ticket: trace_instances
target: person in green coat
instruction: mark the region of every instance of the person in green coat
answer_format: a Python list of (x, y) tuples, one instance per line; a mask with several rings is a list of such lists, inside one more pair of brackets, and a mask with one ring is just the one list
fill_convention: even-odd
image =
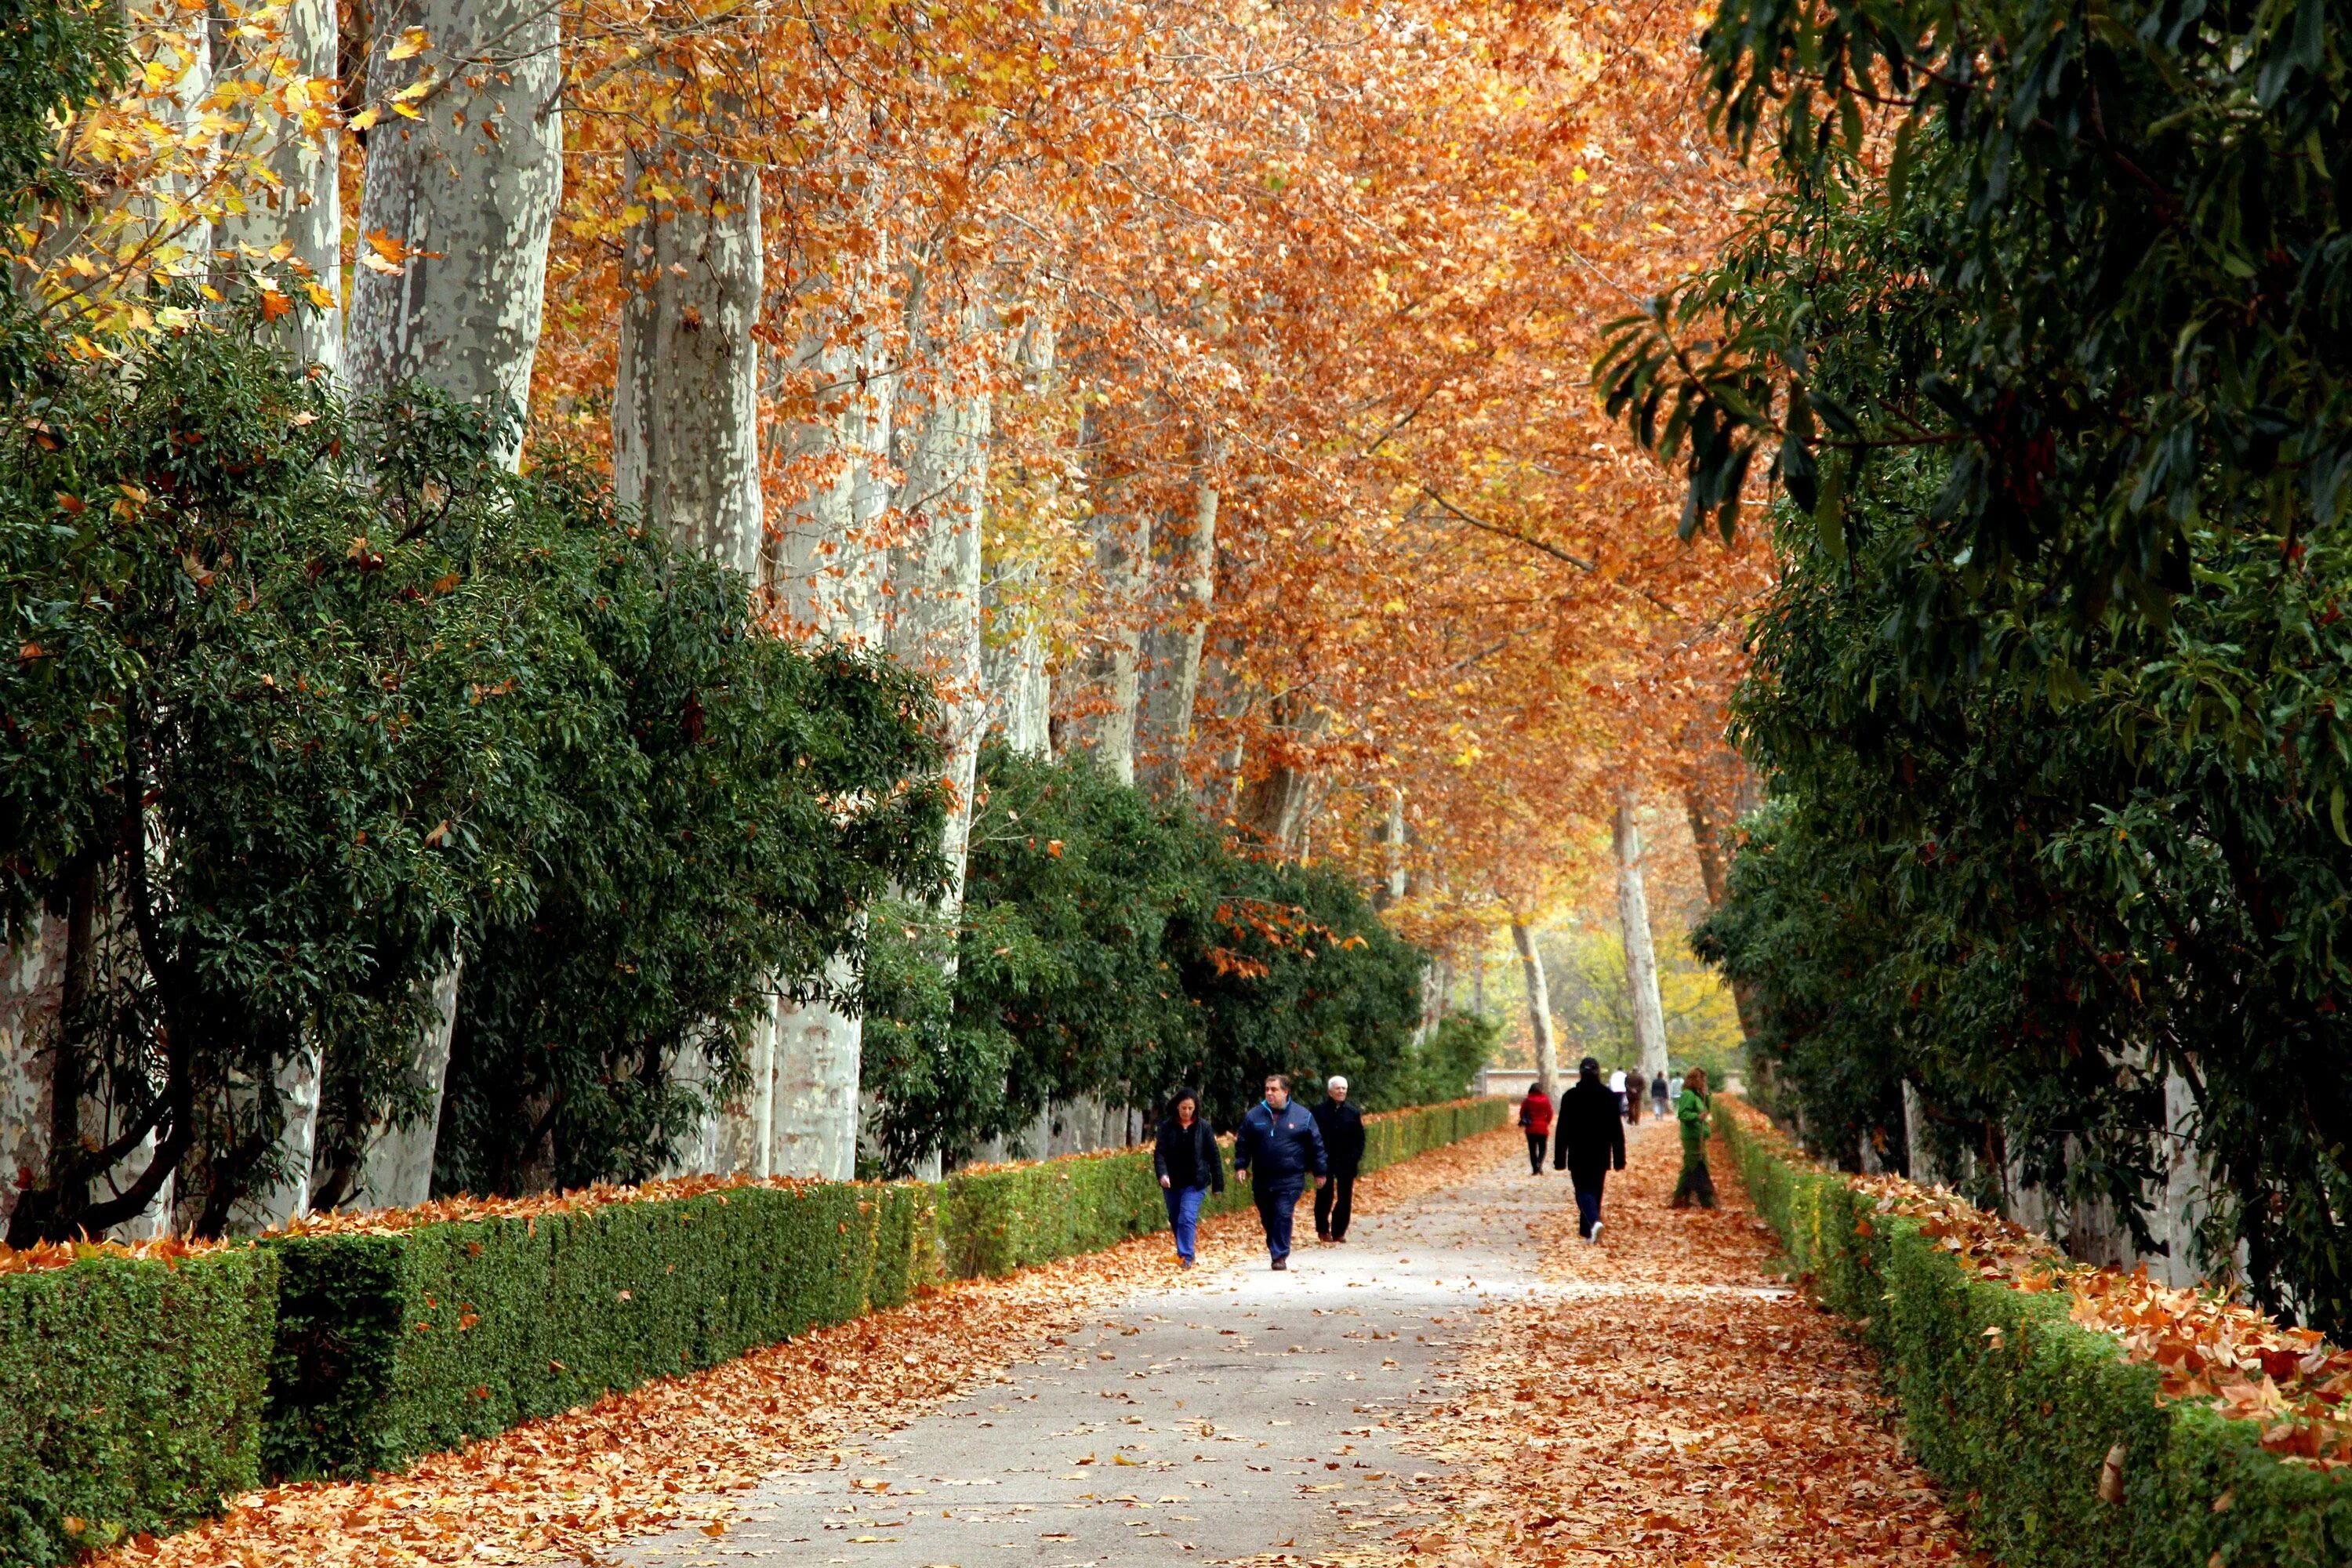
[(1703, 1208), (1715, 1209), (1717, 1199), (1706, 1157), (1709, 1127), (1710, 1105), (1705, 1069), (1694, 1067), (1685, 1076), (1676, 1109), (1682, 1144), (1682, 1163), (1679, 1182), (1671, 1201), (1673, 1208), (1686, 1208), (1695, 1196)]

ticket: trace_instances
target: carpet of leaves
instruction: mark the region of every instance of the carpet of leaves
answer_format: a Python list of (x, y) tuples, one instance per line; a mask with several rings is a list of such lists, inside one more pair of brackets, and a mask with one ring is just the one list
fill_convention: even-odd
[[(1548, 1283), (1545, 1293), (1493, 1309), (1458, 1374), (1454, 1395), (1432, 1421), (1425, 1449), (1448, 1466), (1434, 1488), (1441, 1516), (1402, 1537), (1404, 1561), (1457, 1564), (1656, 1564), (1663, 1568), (1832, 1568), (1978, 1562), (1928, 1478), (1906, 1459), (1867, 1357), (1835, 1321), (1768, 1272), (1777, 1247), (1732, 1179), (1717, 1175), (1724, 1205), (1715, 1211), (1669, 1209), (1680, 1153), (1671, 1127), (1651, 1127), (1629, 1143), (1629, 1170), (1610, 1179), (1601, 1245), (1582, 1244), (1565, 1202), (1538, 1225)], [(1710, 1167), (1729, 1171), (1719, 1144)]]
[[(2028, 1293), (2065, 1289), (2073, 1322), (2116, 1337), (2126, 1356), (2159, 1369), (2161, 1399), (2206, 1399), (2224, 1416), (2261, 1423), (2263, 1447), (2284, 1459), (2326, 1468), (2352, 1467), (2352, 1352), (2332, 1345), (2315, 1331), (2284, 1326), (2216, 1290), (2171, 1288), (2147, 1279), (2144, 1267), (2128, 1271), (2082, 1264), (2065, 1257), (2048, 1238), (1979, 1208), (1947, 1189), (1922, 1187), (1897, 1175), (1845, 1178), (1885, 1211), (1911, 1217), (1968, 1272)], [(1738, 1112), (1751, 1134), (1772, 1142), (1781, 1158), (1807, 1163), (1759, 1112), (1742, 1105)]]
[[(619, 1542), (694, 1524), (723, 1539), (736, 1498), (770, 1474), (849, 1464), (866, 1436), (891, 1430), (938, 1402), (1004, 1375), (1087, 1320), (1141, 1289), (1205, 1289), (1210, 1268), (1178, 1277), (1166, 1237), (1146, 1237), (1105, 1252), (1026, 1270), (1003, 1280), (962, 1281), (930, 1290), (904, 1307), (826, 1329), (699, 1373), (667, 1379), (363, 1482), (289, 1484), (237, 1497), (224, 1519), (168, 1539), (136, 1538), (100, 1561), (100, 1568), (164, 1563), (175, 1568), (404, 1568), (410, 1564), (592, 1562)], [(1392, 1203), (1461, 1180), (1465, 1171), (1491, 1164), (1516, 1132), (1501, 1131), (1434, 1152), (1364, 1179), (1362, 1201)], [(1245, 1211), (1203, 1222), (1200, 1255), (1205, 1266), (1260, 1253), (1255, 1213)]]

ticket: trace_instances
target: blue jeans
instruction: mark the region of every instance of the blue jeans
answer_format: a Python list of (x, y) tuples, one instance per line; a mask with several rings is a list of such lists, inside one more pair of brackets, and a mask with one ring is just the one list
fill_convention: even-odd
[(1277, 1262), (1286, 1258), (1292, 1249), (1292, 1232), (1296, 1208), (1306, 1186), (1303, 1175), (1271, 1178), (1255, 1186), (1255, 1198), (1271, 1258)]
[(1198, 1218), (1209, 1189), (1198, 1186), (1179, 1188), (1172, 1186), (1162, 1191), (1178, 1255), (1188, 1264), (1193, 1262)]
[(1579, 1214), (1579, 1235), (1589, 1238), (1594, 1226), (1600, 1223), (1606, 1172), (1588, 1175), (1580, 1174), (1575, 1177), (1574, 1195)]

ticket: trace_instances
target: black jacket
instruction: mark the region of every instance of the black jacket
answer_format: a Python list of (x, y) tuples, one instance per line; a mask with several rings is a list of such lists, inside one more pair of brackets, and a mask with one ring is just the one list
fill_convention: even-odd
[(1331, 1101), (1327, 1098), (1311, 1110), (1324, 1142), (1330, 1174), (1356, 1176), (1367, 1144), (1361, 1110), (1351, 1103)]
[(1197, 1115), (1190, 1130), (1181, 1126), (1171, 1113), (1158, 1124), (1154, 1162), (1156, 1175), (1166, 1177), (1176, 1191), (1203, 1185), (1222, 1194), (1225, 1185), (1222, 1152), (1207, 1118)]
[(1595, 1173), (1625, 1168), (1623, 1121), (1617, 1099), (1602, 1079), (1581, 1079), (1560, 1097), (1556, 1145), (1566, 1154), (1564, 1163), (1574, 1173)]

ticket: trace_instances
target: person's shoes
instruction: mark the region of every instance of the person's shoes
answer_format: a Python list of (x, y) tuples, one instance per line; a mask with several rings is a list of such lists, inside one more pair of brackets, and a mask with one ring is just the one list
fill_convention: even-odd
[(1271, 1268), (1273, 1271), (1286, 1271), (1286, 1259), (1278, 1258), (1271, 1260)]
[(1597, 1246), (1600, 1240), (1602, 1226), (1601, 1222), (1596, 1222), (1587, 1237), (1588, 1242)]
[(1318, 1241), (1325, 1244), (1330, 1243), (1333, 1239), (1331, 1233), (1328, 1231), (1318, 1230)]

